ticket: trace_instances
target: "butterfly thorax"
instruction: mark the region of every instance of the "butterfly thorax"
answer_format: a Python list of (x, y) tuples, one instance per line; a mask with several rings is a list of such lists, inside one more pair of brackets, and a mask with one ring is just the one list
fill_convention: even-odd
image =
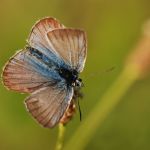
[(69, 70), (64, 68), (59, 70), (59, 75), (66, 80), (67, 84), (71, 86), (79, 86), (82, 84), (79, 82), (82, 82), (82, 80), (78, 78), (78, 74), (79, 75), (77, 71), (75, 70)]

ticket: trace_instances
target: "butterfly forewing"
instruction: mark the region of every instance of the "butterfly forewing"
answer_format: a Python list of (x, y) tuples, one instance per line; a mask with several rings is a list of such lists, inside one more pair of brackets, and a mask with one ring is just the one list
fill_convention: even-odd
[(86, 52), (87, 54), (86, 45), (86, 36), (84, 31), (75, 29), (70, 29), (64, 28), (66, 29), (56, 29), (51, 31), (47, 33), (47, 40), (49, 44), (51, 50), (56, 52), (58, 56), (62, 58), (66, 63), (67, 64), (73, 68), (71, 69), (75, 69), (79, 72), (81, 72), (83, 70), (85, 61), (86, 59)]
[(31, 33), (29, 37), (28, 42), (30, 46), (37, 49), (49, 57), (50, 59), (51, 55), (53, 55), (58, 58), (63, 62), (64, 60), (66, 64), (72, 67), (74, 68), (72, 69), (77, 69), (78, 72), (81, 72), (83, 70), (86, 58), (87, 48), (87, 44), (85, 32), (81, 30), (74, 29), (70, 29), (66, 28), (55, 19), (51, 18), (45, 18), (36, 23), (33, 27)]
[(46, 39), (46, 36), (47, 32), (48, 32), (54, 29), (59, 28), (64, 28), (64, 25), (60, 23), (59, 22), (59, 21), (53, 18), (47, 17), (48, 18), (44, 18), (37, 22), (33, 27), (31, 31), (31, 33), (29, 37), (28, 42), (30, 46), (40, 50), (42, 51), (46, 49), (49, 49), (50, 48), (48, 43)]
[(63, 115), (69, 104), (73, 94), (73, 89), (71, 88), (65, 88), (65, 86), (61, 88), (57, 87), (57, 84), (56, 86), (52, 86), (44, 87), (36, 91), (30, 96), (25, 100), (26, 105), (28, 110), (32, 115), (42, 126), (47, 127), (52, 127), (56, 125), (59, 121)]

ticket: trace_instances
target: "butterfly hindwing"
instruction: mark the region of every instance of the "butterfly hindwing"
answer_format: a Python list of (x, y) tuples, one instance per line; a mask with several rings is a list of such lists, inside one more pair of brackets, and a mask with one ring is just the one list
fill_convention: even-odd
[(50, 127), (54, 127), (59, 121), (63, 115), (67, 108), (73, 95), (73, 90), (71, 87), (68, 89), (64, 87), (66, 86), (60, 88), (56, 86), (53, 85), (53, 86), (44, 87), (34, 92), (25, 100), (25, 104), (26, 104), (28, 110), (37, 121), (43, 126), (48, 128)]

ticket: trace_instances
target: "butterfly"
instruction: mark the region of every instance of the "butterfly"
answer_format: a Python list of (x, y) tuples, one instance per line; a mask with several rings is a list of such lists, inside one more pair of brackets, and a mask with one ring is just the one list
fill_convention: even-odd
[(36, 120), (44, 127), (51, 128), (58, 124), (67, 109), (72, 102), (73, 97), (75, 94), (75, 89), (82, 87), (82, 81), (79, 77), (79, 75), (83, 70), (85, 64), (87, 53), (87, 41), (86, 34), (83, 30), (70, 28), (67, 28), (57, 20), (51, 17), (47, 17), (40, 20), (33, 26), (30, 34), (27, 41), (27, 45), (23, 49), (19, 51), (13, 56), (9, 60), (4, 67), (2, 76), (4, 85), (9, 89), (23, 93), (27, 93), (31, 94), (25, 99), (25, 104), (27, 109)]

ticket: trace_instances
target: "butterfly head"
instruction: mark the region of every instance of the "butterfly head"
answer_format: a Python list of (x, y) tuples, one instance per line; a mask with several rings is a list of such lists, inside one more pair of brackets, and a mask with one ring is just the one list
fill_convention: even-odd
[(75, 87), (83, 87), (83, 83), (81, 78), (78, 78), (75, 82)]

